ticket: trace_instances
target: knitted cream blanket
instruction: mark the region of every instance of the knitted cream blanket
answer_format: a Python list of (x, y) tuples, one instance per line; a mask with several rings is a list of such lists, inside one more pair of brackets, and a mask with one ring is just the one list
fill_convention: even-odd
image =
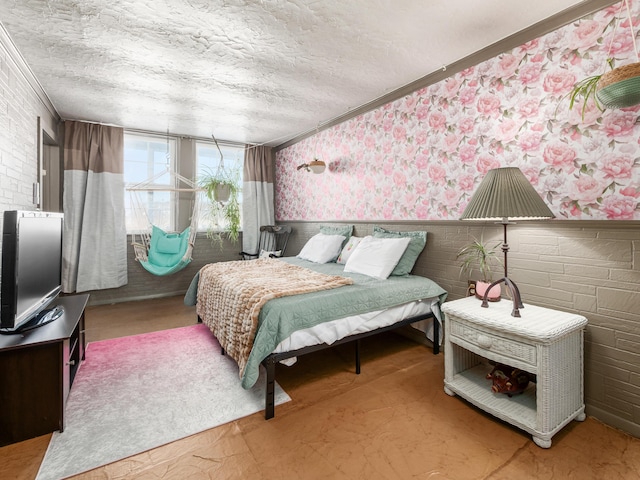
[(213, 333), (227, 354), (239, 364), (241, 379), (251, 351), (258, 325), (258, 320), (261, 309), (268, 300), (280, 297), (330, 289), (354, 283), (352, 279), (339, 276), (327, 275), (271, 258), (265, 258), (256, 260), (223, 262), (206, 265), (200, 271), (198, 287), (196, 312)]

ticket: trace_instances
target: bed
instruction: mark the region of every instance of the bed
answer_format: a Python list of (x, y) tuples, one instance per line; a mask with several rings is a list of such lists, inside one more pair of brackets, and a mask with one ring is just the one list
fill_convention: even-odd
[[(241, 382), (244, 388), (251, 388), (258, 379), (260, 364), (266, 368), (265, 419), (273, 418), (275, 411), (274, 397), (275, 367), (278, 362), (291, 363), (300, 355), (348, 342), (355, 342), (356, 373), (360, 373), (359, 343), (361, 338), (409, 324), (420, 324), (420, 328), (433, 343), (433, 353), (438, 354), (442, 336), (442, 319), (440, 308), (448, 293), (436, 283), (428, 278), (412, 275), (390, 276), (384, 280), (358, 273), (345, 271), (345, 265), (333, 262), (319, 263), (295, 257), (285, 257), (277, 259), (267, 258), (252, 261), (224, 262), (203, 267), (193, 280), (185, 296), (186, 305), (195, 305), (199, 320), (208, 326), (221, 344), (223, 350), (238, 362)], [(218, 298), (207, 290), (212, 283), (229, 282), (228, 289), (234, 291), (231, 297), (238, 296), (235, 292), (248, 277), (257, 278), (264, 275), (265, 283), (272, 283), (273, 277), (292, 277), (299, 273), (314, 283), (314, 274), (331, 285), (309, 290), (281, 295), (270, 289), (245, 295), (243, 305), (245, 317), (255, 316), (254, 329), (247, 334), (251, 339), (239, 349), (235, 338), (238, 321), (223, 317), (234, 317), (235, 313), (219, 314), (231, 300)], [(262, 299), (257, 306), (246, 305), (249, 297)], [(235, 274), (236, 280), (227, 278)]]

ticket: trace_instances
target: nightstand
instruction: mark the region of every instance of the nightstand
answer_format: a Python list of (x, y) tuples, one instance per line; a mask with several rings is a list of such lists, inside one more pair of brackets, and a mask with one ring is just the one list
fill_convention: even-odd
[[(582, 316), (525, 304), (519, 319), (511, 316), (512, 302), (504, 298), (499, 302), (490, 303), (488, 308), (481, 307), (481, 301), (473, 296), (443, 304), (442, 309), (445, 315), (444, 358), (445, 370), (444, 389), (447, 394), (460, 396), (485, 411), (531, 434), (535, 443), (540, 447), (550, 448), (552, 436), (572, 420), (585, 420), (583, 392), (583, 332), (588, 320)], [(505, 364), (529, 372), (536, 382), (530, 382), (525, 392), (510, 397), (503, 393), (494, 393), (491, 389), (492, 382), (485, 377), (493, 368), (489, 361)]]

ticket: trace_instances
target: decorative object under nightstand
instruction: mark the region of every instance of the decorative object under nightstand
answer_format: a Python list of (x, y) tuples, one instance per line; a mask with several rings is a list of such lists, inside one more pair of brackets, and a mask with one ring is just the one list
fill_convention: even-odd
[[(511, 317), (511, 302), (504, 301), (491, 304), (491, 308), (483, 308), (475, 296), (444, 303), (441, 310), (445, 313), (444, 359), (445, 367), (444, 391), (450, 395), (458, 395), (487, 412), (531, 434), (535, 443), (540, 447), (550, 448), (552, 436), (572, 420), (583, 421), (586, 417), (584, 412), (583, 357), (583, 332), (587, 322), (586, 317), (526, 304), (521, 311), (521, 317)], [(491, 381), (485, 377), (493, 369), (489, 361), (506, 364), (532, 374), (537, 381), (531, 382), (523, 393), (511, 397), (491, 391)]]

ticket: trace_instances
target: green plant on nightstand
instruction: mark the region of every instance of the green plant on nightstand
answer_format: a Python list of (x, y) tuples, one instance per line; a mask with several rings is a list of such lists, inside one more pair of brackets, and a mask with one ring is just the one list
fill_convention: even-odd
[[(482, 238), (479, 240), (474, 238), (472, 242), (461, 249), (458, 253), (456, 258), (461, 261), (461, 275), (466, 273), (472, 282), (473, 271), (476, 270), (480, 273), (480, 279), (475, 279), (475, 294), (478, 298), (482, 298), (488, 287), (492, 282), (493, 274), (493, 268), (503, 265), (502, 261), (498, 255), (502, 252), (498, 247), (502, 244), (500, 241), (489, 243), (485, 243)], [(496, 301), (500, 299), (500, 285), (495, 285), (487, 297), (491, 301)]]

